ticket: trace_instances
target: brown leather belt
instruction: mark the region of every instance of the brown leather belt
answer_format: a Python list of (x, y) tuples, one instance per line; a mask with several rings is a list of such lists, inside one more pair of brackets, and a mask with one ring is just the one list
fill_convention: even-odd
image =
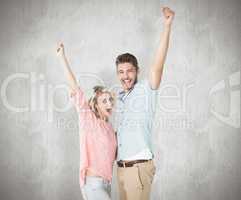
[(133, 167), (134, 165), (134, 164), (147, 162), (151, 160), (134, 160), (132, 161), (125, 161), (127, 162), (123, 161), (118, 161), (117, 163), (118, 167)]

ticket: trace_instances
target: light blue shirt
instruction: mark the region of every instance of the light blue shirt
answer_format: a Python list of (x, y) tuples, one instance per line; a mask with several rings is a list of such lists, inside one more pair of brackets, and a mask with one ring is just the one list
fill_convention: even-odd
[(148, 81), (149, 80), (143, 80), (137, 82), (131, 90), (126, 93), (123, 91), (118, 92), (116, 109), (117, 125), (118, 152), (117, 156), (117, 160), (122, 160), (127, 157), (130, 157), (147, 148), (152, 152), (151, 137), (152, 123), (155, 109), (156, 99), (157, 90), (152, 90)]

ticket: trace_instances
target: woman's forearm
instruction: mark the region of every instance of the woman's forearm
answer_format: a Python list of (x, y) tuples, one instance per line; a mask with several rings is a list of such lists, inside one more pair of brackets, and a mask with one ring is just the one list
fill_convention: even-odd
[(68, 84), (72, 90), (73, 90), (77, 89), (78, 85), (76, 78), (72, 71), (70, 66), (68, 60), (64, 54), (62, 57), (62, 61), (64, 66), (65, 74), (68, 81)]
[(64, 46), (62, 42), (57, 49), (57, 53), (60, 58), (62, 63), (63, 63), (65, 74), (68, 81), (68, 85), (70, 86), (71, 90), (76, 90), (78, 88), (78, 84), (75, 76), (73, 72), (72, 71), (67, 58), (65, 54)]

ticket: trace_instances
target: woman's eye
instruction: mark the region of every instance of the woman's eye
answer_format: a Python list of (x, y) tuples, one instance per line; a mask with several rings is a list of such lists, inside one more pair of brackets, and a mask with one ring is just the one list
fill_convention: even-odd
[(114, 100), (111, 96), (109, 99), (110, 103), (111, 102)]
[(106, 98), (104, 101), (103, 99), (103, 103), (106, 104), (107, 102)]

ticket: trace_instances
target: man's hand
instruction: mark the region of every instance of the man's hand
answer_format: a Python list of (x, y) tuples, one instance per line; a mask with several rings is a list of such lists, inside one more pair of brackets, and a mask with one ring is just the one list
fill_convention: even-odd
[(175, 14), (175, 12), (169, 8), (167, 7), (163, 7), (162, 10), (164, 18), (164, 23), (166, 26), (170, 26), (172, 24)]

